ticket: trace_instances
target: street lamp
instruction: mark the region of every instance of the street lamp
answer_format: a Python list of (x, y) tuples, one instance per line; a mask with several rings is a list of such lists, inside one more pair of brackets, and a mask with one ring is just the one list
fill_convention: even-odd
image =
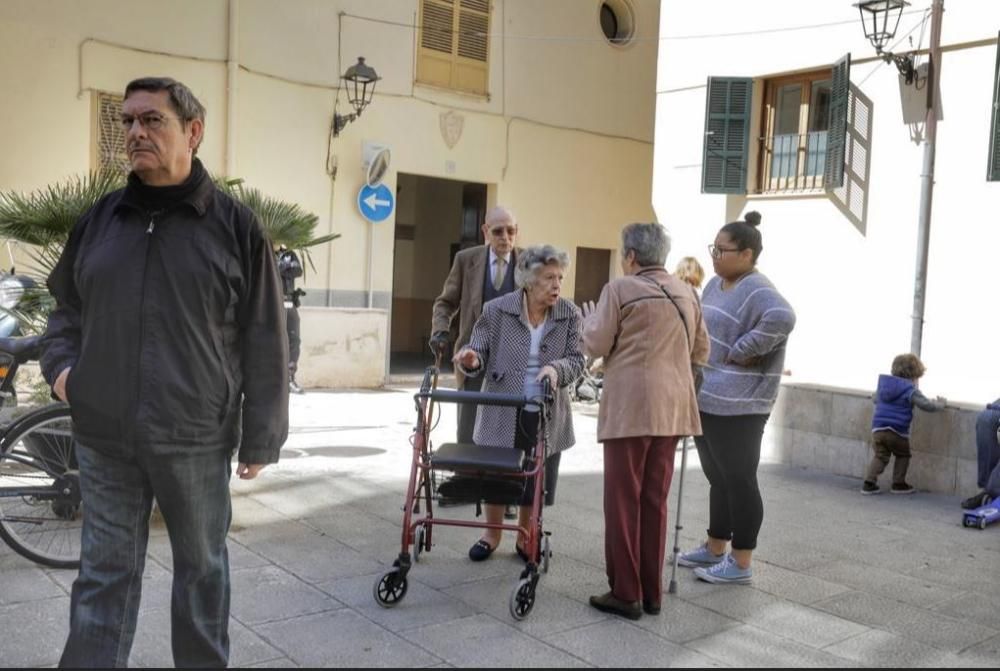
[(854, 4), (859, 10), (866, 38), (870, 41), (879, 56), (885, 61), (894, 63), (908, 86), (913, 83), (915, 74), (913, 57), (909, 54), (897, 55), (883, 50), (886, 44), (895, 36), (904, 8), (911, 4), (906, 0), (863, 0)]
[(357, 63), (349, 67), (341, 78), (345, 83), (348, 100), (356, 112), (346, 115), (334, 114), (333, 135), (338, 136), (343, 129), (349, 123), (360, 117), (362, 110), (371, 103), (376, 83), (380, 78), (374, 69), (366, 64), (364, 57), (359, 57)]

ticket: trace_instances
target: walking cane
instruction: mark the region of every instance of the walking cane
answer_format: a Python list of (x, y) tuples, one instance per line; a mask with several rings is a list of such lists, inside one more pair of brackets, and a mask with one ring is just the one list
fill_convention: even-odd
[(682, 438), (682, 458), (677, 501), (677, 507), (674, 540), (671, 577), (669, 582), (668, 593), (673, 594), (677, 594), (677, 588), (676, 573), (678, 565), (678, 557), (680, 552), (679, 539), (680, 530), (682, 530), (681, 521), (683, 486), (686, 467), (687, 445), (688, 437)]

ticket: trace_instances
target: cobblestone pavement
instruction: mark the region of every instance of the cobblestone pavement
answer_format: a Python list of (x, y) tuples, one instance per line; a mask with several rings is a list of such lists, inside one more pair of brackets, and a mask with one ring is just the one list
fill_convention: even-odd
[[(935, 495), (861, 497), (858, 481), (766, 463), (759, 470), (766, 511), (751, 586), (715, 586), (696, 581), (688, 569), (678, 569), (679, 593), (665, 600), (662, 614), (631, 622), (597, 612), (587, 605), (588, 597), (604, 590), (601, 450), (595, 442), (595, 407), (580, 406), (576, 415), (577, 445), (563, 457), (557, 504), (545, 513), (554, 551), (550, 572), (540, 581), (534, 611), (520, 623), (508, 614), (508, 598), (521, 569), (509, 536), (490, 560), (474, 565), (465, 556), (478, 531), (435, 527), (434, 546), (410, 572), (408, 596), (394, 609), (381, 609), (372, 598), (372, 584), (400, 552), (400, 525), (411, 452), (409, 438), (415, 418), (411, 388), (370, 392), (312, 392), (292, 399), (292, 433), (281, 462), (251, 482), (233, 481), (234, 517), (230, 540), (233, 586), (231, 638), (233, 666), (967, 666), (1000, 667), (1000, 525), (983, 531), (961, 528), (958, 501)], [(40, 568), (0, 547), (0, 665), (11, 667), (51, 666), (57, 662), (67, 630), (71, 572)], [(171, 666), (169, 642), (170, 552), (163, 525), (154, 525), (132, 666)], [(707, 485), (692, 451), (684, 485), (683, 547), (699, 542), (707, 521)], [(454, 408), (445, 407), (434, 435), (440, 443), (454, 437)], [(446, 508), (438, 514), (472, 518), (473, 506)], [(678, 472), (671, 493), (671, 547)]]

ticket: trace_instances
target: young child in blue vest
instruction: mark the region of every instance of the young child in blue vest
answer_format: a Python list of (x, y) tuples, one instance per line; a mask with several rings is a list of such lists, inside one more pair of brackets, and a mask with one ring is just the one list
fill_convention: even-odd
[(877, 483), (878, 478), (888, 465), (891, 456), (895, 457), (892, 484), (890, 490), (892, 494), (911, 494), (915, 489), (905, 479), (911, 456), (909, 435), (914, 406), (926, 411), (933, 412), (945, 408), (946, 400), (940, 396), (932, 402), (918, 390), (917, 385), (926, 368), (915, 354), (902, 354), (894, 358), (890, 375), (880, 374), (874, 398), (875, 408), (872, 424), (872, 441), (874, 456), (867, 469), (861, 492), (867, 495), (877, 494), (881, 491)]

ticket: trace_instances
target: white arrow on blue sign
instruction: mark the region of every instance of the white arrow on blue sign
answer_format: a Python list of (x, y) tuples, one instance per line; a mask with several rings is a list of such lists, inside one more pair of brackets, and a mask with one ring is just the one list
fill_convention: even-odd
[(388, 187), (381, 183), (374, 186), (363, 185), (358, 194), (358, 207), (361, 214), (364, 218), (373, 223), (379, 223), (385, 220), (392, 214), (394, 207), (394, 196)]

